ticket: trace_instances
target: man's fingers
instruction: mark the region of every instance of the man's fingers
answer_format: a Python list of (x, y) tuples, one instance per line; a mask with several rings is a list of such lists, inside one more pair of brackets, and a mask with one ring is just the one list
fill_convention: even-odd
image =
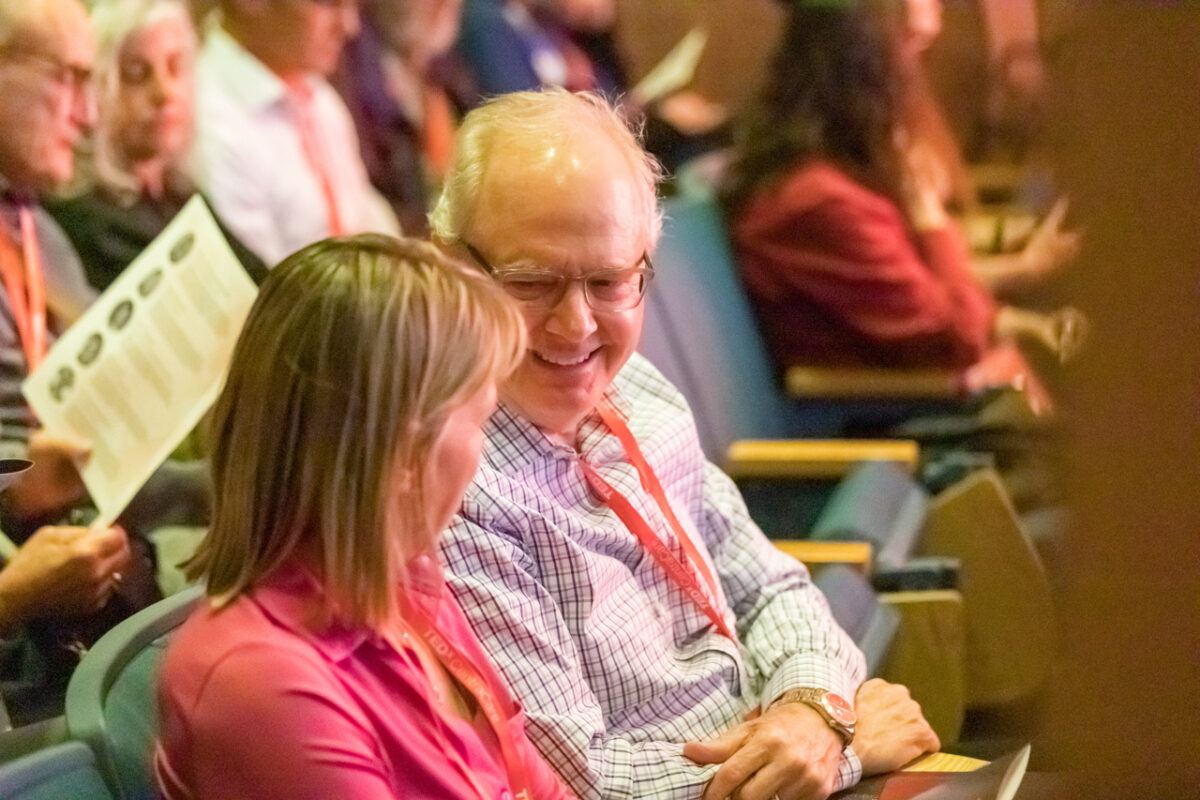
[(35, 451), (56, 451), (76, 461), (85, 460), (91, 453), (91, 442), (81, 438), (62, 433), (50, 433), (41, 428), (31, 432), (30, 441), (31, 449)]
[(689, 742), (684, 744), (683, 755), (698, 764), (707, 764), (722, 763), (741, 747), (746, 737), (746, 732), (743, 726), (738, 726), (722, 735), (710, 740), (702, 742)]
[(772, 800), (777, 797), (781, 800), (825, 800), (832, 790), (832, 786), (822, 785), (814, 773), (806, 771), (799, 774), (790, 774), (776, 763), (769, 763), (750, 777), (738, 791), (738, 800)]
[(128, 539), (124, 530), (120, 526), (107, 527), (109, 528), (93, 529), (90, 532), (91, 541), (95, 548), (95, 552), (102, 557), (106, 558), (128, 549)]
[(724, 761), (711, 780), (704, 795), (704, 800), (724, 800), (768, 762), (766, 753), (752, 744), (748, 746), (740, 748)]

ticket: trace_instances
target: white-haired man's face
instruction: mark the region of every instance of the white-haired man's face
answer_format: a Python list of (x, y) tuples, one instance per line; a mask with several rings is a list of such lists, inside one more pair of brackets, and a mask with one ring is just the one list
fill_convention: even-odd
[[(644, 187), (636, 183), (626, 156), (602, 135), (583, 132), (532, 156), (527, 150), (499, 152), (487, 166), (479, 199), (466, 240), (493, 270), (544, 270), (572, 279), (599, 272), (637, 270), (645, 266), (651, 224)], [(637, 345), (642, 326), (643, 304), (620, 310), (596, 308), (595, 296), (590, 301), (582, 281), (574, 280), (552, 304), (522, 303), (530, 339), (524, 361), (501, 388), (501, 399), (554, 438), (572, 445), (580, 422), (589, 415)]]
[(70, 180), (73, 174), (75, 145), (94, 120), (95, 104), (90, 85), (90, 76), (95, 54), (94, 40), (86, 14), (76, 0), (51, 0), (29, 8), (17, 34), (0, 55), (0, 132), (0, 172), (18, 188), (30, 191), (46, 191)]

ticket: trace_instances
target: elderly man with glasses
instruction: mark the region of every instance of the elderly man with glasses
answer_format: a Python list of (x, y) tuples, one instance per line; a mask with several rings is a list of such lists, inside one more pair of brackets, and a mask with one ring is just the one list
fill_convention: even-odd
[(822, 798), (867, 773), (886, 771), (938, 746), (937, 738), (903, 687), (864, 679), (863, 656), (836, 623), (804, 567), (778, 552), (751, 521), (737, 489), (701, 452), (694, 424), (683, 398), (646, 360), (635, 354), (661, 221), (654, 192), (660, 171), (616, 112), (598, 97), (553, 91), (504, 95), (467, 115), (459, 134), (456, 159), (431, 221), (440, 244), (493, 275), (522, 306), (529, 331), (528, 355), (500, 392), (501, 404), (486, 426), (482, 464), (442, 548), (450, 584), (484, 644), (526, 708), (530, 737), (581, 798)]

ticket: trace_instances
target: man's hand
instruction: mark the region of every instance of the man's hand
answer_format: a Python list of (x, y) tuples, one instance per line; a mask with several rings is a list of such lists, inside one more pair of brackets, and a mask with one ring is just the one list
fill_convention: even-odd
[(726, 733), (708, 742), (689, 742), (684, 745), (684, 756), (700, 764), (721, 764), (703, 796), (704, 800), (720, 800), (732, 796), (742, 800), (824, 800), (834, 791), (843, 747), (842, 738), (806, 703), (778, 703), (757, 718), (742, 723)]
[(923, 716), (919, 704), (912, 699), (906, 687), (879, 679), (871, 679), (862, 684), (855, 697), (855, 710), (858, 718), (853, 748), (862, 763), (864, 776), (893, 771), (925, 753), (940, 750), (940, 740)]
[(0, 631), (42, 616), (73, 616), (97, 611), (106, 604), (121, 581), (122, 571), (128, 569), (132, 556), (125, 532), (121, 528), (91, 529), (80, 527), (43, 527), (27, 540), (0, 572)]
[(68, 508), (85, 500), (88, 495), (80, 474), (90, 454), (90, 444), (51, 435), (40, 429), (31, 433), (27, 458), (34, 464), (7, 489), (7, 502), (15, 513), (22, 517), (33, 518)]

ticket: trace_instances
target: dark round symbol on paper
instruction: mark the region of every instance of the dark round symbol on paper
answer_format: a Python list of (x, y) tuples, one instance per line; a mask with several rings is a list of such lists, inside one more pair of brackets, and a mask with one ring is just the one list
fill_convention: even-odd
[(157, 287), (161, 281), (163, 276), (163, 271), (160, 269), (156, 269), (138, 283), (138, 293), (140, 297), (145, 298), (149, 296)]
[(124, 299), (117, 304), (110, 313), (108, 320), (110, 328), (116, 331), (122, 330), (128, 323), (133, 314), (134, 306), (133, 302), (128, 299)]
[(50, 385), (50, 394), (56, 401), (61, 402), (65, 391), (73, 386), (74, 380), (74, 371), (68, 367), (63, 366), (59, 368), (55, 376)]
[(189, 232), (182, 237), (173, 246), (170, 251), (170, 259), (172, 263), (178, 263), (190, 253), (195, 241), (195, 235)]
[(99, 356), (103, 347), (103, 339), (100, 333), (94, 331), (86, 340), (84, 345), (78, 354), (77, 358), (81, 366), (90, 366)]

